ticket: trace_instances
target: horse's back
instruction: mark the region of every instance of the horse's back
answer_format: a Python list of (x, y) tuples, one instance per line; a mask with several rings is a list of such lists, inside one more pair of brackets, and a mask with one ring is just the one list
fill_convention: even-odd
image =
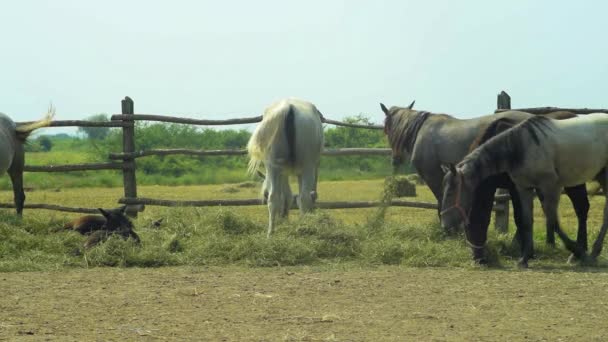
[(557, 147), (555, 158), (562, 182), (565, 186), (569, 186), (578, 184), (582, 181), (586, 181), (591, 179), (603, 168), (608, 164), (608, 115), (601, 113), (595, 113), (593, 114), (581, 115), (575, 118), (557, 121), (552, 121), (555, 131), (552, 135)]

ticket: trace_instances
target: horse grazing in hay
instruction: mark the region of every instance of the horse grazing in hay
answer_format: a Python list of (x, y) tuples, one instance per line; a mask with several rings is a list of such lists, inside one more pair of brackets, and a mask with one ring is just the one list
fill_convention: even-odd
[[(490, 221), (493, 204), (494, 195), (497, 188), (504, 188), (509, 190), (513, 204), (515, 220), (519, 227), (521, 220), (521, 204), (517, 190), (514, 184), (506, 172), (488, 177), (481, 182), (474, 190), (473, 201), (471, 212), (469, 219), (478, 219), (477, 223), (469, 225), (469, 234), (487, 234), (487, 229)], [(589, 209), (589, 203), (585, 184), (565, 188), (565, 192), (572, 202), (578, 221), (577, 243), (586, 251), (587, 247), (587, 217)], [(522, 122), (511, 118), (506, 117), (494, 121), (484, 130), (478, 136), (470, 147), (469, 153), (496, 135)], [(573, 112), (559, 111), (543, 115), (549, 118), (561, 120), (577, 117)], [(485, 263), (484, 250), (472, 247), (474, 260), (480, 263)], [(547, 225), (546, 234), (547, 244), (555, 246), (555, 231)], [(521, 231), (516, 230), (516, 239), (519, 243), (520, 249), (523, 245)], [(541, 203), (544, 198), (541, 192), (537, 191)], [(443, 169), (447, 173), (449, 169)]]
[[(603, 223), (590, 255), (591, 261), (595, 261), (602, 250), (604, 237), (608, 228), (608, 200), (606, 167), (608, 163), (608, 115), (599, 113), (581, 116), (566, 120), (555, 120), (540, 116), (531, 118), (495, 136), (469, 154), (456, 166), (450, 165), (450, 170), (445, 176), (444, 184), (443, 205), (458, 209), (444, 211), (441, 216), (442, 225), (451, 226), (466, 220), (465, 214), (470, 208), (475, 187), (488, 177), (503, 173), (508, 173), (519, 193), (521, 204), (523, 253), (518, 265), (526, 267), (531, 254), (532, 246), (533, 207), (534, 189), (538, 189), (544, 197), (542, 204), (548, 225), (556, 232), (568, 250), (580, 258), (585, 257), (584, 247), (569, 239), (559, 226), (558, 206), (562, 188), (582, 184), (595, 178), (599, 181), (607, 197)], [(471, 234), (466, 237), (470, 244), (476, 248), (481, 249), (485, 243), (485, 234)]]
[(50, 107), (44, 118), (38, 121), (34, 122), (17, 125), (10, 117), (3, 113), (0, 113), (0, 147), (3, 151), (0, 155), (0, 173), (7, 172), (10, 176), (13, 188), (16, 211), (18, 216), (22, 215), (24, 205), (26, 197), (23, 188), (23, 174), (25, 163), (25, 153), (24, 146), (31, 133), (37, 129), (49, 126), (53, 117), (55, 112), (53, 107)]
[[(404, 162), (408, 157), (418, 173), (429, 187), (438, 202), (438, 215), (442, 210), (442, 183), (445, 172), (442, 165), (459, 163), (469, 152), (470, 146), (479, 139), (478, 134), (493, 123), (503, 119), (513, 122), (520, 122), (532, 117), (532, 114), (516, 111), (510, 111), (469, 119), (461, 120), (448, 115), (413, 110), (414, 101), (407, 107), (398, 107), (394, 106), (389, 109), (383, 104), (379, 104), (385, 115), (384, 130), (392, 150), (393, 165), (396, 167)], [(516, 227), (522, 226), (520, 210), (519, 197), (514, 186), (510, 186), (496, 178), (478, 187), (481, 193), (472, 200), (472, 208), (466, 221), (472, 230), (487, 231), (494, 202), (493, 198), (496, 187), (504, 187), (509, 190), (513, 204)], [(579, 190), (568, 193), (574, 205), (579, 221), (579, 231), (586, 231), (586, 221), (589, 205), (586, 193)], [(560, 113), (554, 113), (555, 118), (565, 118), (568, 114)], [(548, 243), (554, 242), (549, 234)], [(447, 230), (455, 228), (451, 225)]]
[(247, 148), (250, 158), (248, 172), (253, 175), (263, 163), (266, 171), (262, 192), (268, 194), (268, 205), (269, 215), (268, 238), (273, 233), (278, 217), (287, 217), (292, 201), (292, 194), (289, 184), (289, 174), (298, 175), (299, 191), (297, 203), (302, 214), (311, 211), (316, 194), (320, 157), (323, 146), (323, 129), (321, 120), (322, 115), (312, 103), (295, 99), (285, 99), (274, 103), (265, 110), (262, 121), (255, 129), (248, 143)]

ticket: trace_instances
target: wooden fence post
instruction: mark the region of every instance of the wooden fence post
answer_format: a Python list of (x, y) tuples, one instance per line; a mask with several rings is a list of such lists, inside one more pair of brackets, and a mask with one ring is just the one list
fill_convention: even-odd
[[(123, 161), (124, 168), (123, 169), (123, 176), (124, 194), (125, 198), (137, 198), (136, 168), (135, 159), (133, 158), (125, 158)], [(135, 150), (135, 131), (134, 120), (123, 119), (124, 122), (132, 123), (123, 127), (123, 153), (133, 153)], [(127, 115), (134, 115), (134, 101), (128, 96), (121, 100), (122, 114)], [(127, 214), (132, 217), (137, 217), (137, 206), (127, 206)]]
[[(502, 233), (508, 233), (509, 218), (509, 214), (510, 208), (508, 199), (502, 199), (496, 201), (497, 210), (495, 212), (495, 229)], [(497, 98), (497, 109), (511, 109), (511, 98), (505, 91), (501, 91)], [(507, 189), (498, 189), (495, 195), (509, 194)]]

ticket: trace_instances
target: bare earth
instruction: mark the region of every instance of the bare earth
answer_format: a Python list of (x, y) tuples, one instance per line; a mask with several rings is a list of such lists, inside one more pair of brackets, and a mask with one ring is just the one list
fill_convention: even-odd
[(545, 340), (549, 341), (606, 340), (608, 333), (605, 323), (608, 286), (608, 273), (554, 270), (550, 272), (455, 269), (425, 269), (390, 267), (349, 271), (299, 268), (247, 269), (243, 268), (188, 268), (71, 270), (46, 273), (0, 273), (0, 340), (143, 340), (276, 341), (292, 340), (359, 341), (426, 340)]

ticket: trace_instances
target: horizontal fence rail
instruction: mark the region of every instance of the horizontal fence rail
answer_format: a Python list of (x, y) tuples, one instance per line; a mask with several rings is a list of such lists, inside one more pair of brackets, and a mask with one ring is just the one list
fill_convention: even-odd
[(603, 113), (608, 113), (608, 109), (600, 109), (578, 108), (571, 108), (549, 107), (537, 107), (533, 108), (528, 108), (506, 109), (499, 109), (495, 110), (495, 113), (499, 113), (509, 111), (519, 111), (526, 112), (532, 114), (547, 114), (553, 112), (560, 111), (564, 111), (571, 112), (577, 114)]
[[(27, 202), (24, 206), (25, 209), (43, 209), (57, 211), (76, 213), (94, 214), (98, 214), (100, 213), (98, 209), (85, 208), (73, 207), (67, 207), (58, 205), (46, 204), (27, 204)], [(15, 204), (0, 203), (0, 208), (12, 209), (15, 208)]]
[[(125, 159), (132, 159), (150, 156), (183, 155), (208, 156), (223, 156), (246, 155), (248, 151), (244, 149), (232, 150), (205, 150), (183, 149), (153, 149), (151, 150), (138, 151), (130, 153), (110, 153), (109, 158), (114, 160)], [(329, 156), (350, 156), (359, 155), (363, 156), (378, 155), (391, 155), (391, 149), (387, 148), (342, 148), (340, 149), (327, 149), (322, 151), (322, 155)]]
[[(50, 123), (48, 127), (133, 127), (133, 122), (111, 121), (96, 121), (74, 120), (57, 120)], [(18, 122), (17, 125), (21, 125), (33, 123), (32, 120), (28, 122)]]
[(32, 172), (66, 172), (79, 171), (102, 170), (121, 170), (125, 168), (124, 163), (114, 162), (107, 162), (103, 163), (95, 163), (79, 164), (57, 165), (46, 165), (42, 166), (26, 165), (23, 171)]
[[(227, 125), (248, 124), (261, 122), (263, 117), (259, 116), (246, 118), (242, 118), (219, 120), (208, 120), (179, 117), (150, 114), (135, 114), (131, 115), (119, 114), (111, 115), (111, 121), (118, 121), (123, 120), (128, 121), (150, 121), (197, 125)], [(359, 124), (349, 123), (328, 119), (324, 117), (320, 117), (323, 123), (346, 127), (368, 129), (374, 129), (379, 130), (384, 128), (383, 126), (370, 124)]]
[[(246, 206), (261, 205), (265, 204), (264, 200), (259, 198), (255, 199), (241, 199), (219, 200), (174, 200), (156, 199), (140, 197), (141, 198), (121, 198), (118, 203), (129, 205), (146, 205), (176, 207), (196, 207), (219, 206)], [(364, 208), (380, 207), (383, 203), (379, 201), (354, 201), (352, 202), (340, 201), (334, 202), (319, 202), (315, 203), (316, 208), (329, 209)], [(417, 202), (397, 200), (392, 200), (390, 206), (396, 206), (429, 209), (438, 209), (437, 205), (433, 203)]]
[(117, 120), (140, 121), (150, 121), (176, 123), (194, 125), (228, 125), (245, 124), (256, 123), (262, 121), (262, 116), (243, 118), (220, 120), (206, 120), (187, 118), (148, 114), (115, 114), (117, 115), (112, 115), (111, 120), (115, 121)]

